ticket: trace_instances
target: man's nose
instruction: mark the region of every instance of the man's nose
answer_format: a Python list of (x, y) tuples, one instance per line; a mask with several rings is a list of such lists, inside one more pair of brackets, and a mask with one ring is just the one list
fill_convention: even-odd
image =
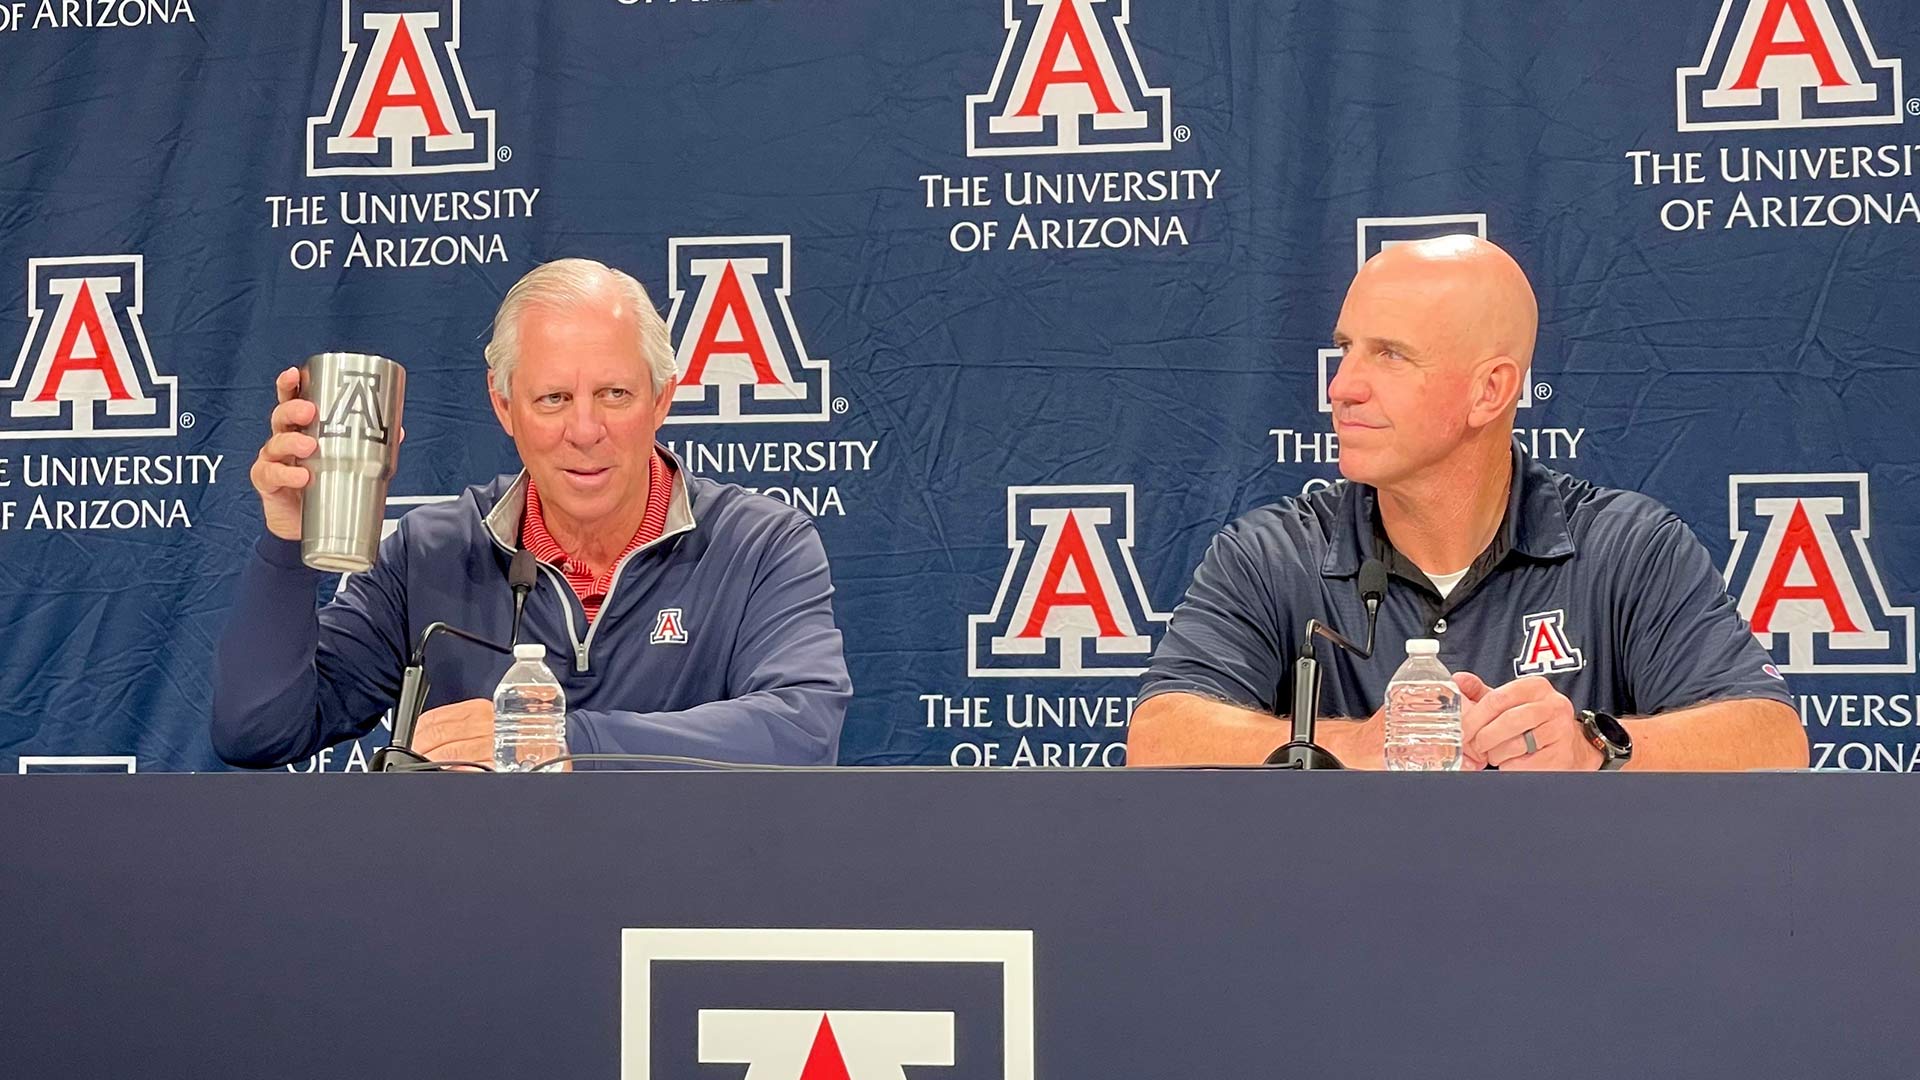
[(1360, 372), (1360, 364), (1348, 355), (1339, 359), (1335, 372), (1328, 385), (1329, 402), (1337, 404), (1360, 404), (1370, 398), (1370, 387)]
[(606, 429), (601, 415), (599, 402), (591, 396), (576, 398), (568, 414), (565, 434), (568, 441), (576, 445), (592, 445), (604, 438)]

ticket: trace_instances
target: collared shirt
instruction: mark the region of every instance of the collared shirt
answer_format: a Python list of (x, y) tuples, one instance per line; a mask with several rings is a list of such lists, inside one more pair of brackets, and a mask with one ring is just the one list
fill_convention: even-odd
[(1365, 660), (1333, 648), (1321, 648), (1322, 716), (1364, 718), (1376, 711), (1409, 638), (1437, 638), (1448, 669), (1472, 672), (1494, 686), (1528, 675), (1544, 676), (1577, 707), (1624, 716), (1654, 714), (1716, 700), (1763, 698), (1792, 704), (1784, 684), (1738, 612), (1707, 552), (1680, 518), (1648, 496), (1596, 486), (1543, 467), (1515, 444), (1513, 481), (1502, 526), (1463, 579), (1445, 599), (1418, 568), (1391, 547), (1378, 524), (1376, 491), (1344, 481), (1313, 495), (1283, 500), (1244, 515), (1215, 538), (1145, 675), (1142, 697), (1182, 691), (1281, 716), (1291, 707), (1291, 671), (1306, 620), (1315, 617), (1357, 641), (1366, 631), (1356, 578), (1366, 559), (1380, 557), (1391, 578), (1380, 612), (1374, 656)]
[[(1376, 492), (1370, 488), (1362, 488), (1369, 502), (1368, 523), (1373, 541), (1367, 555), (1378, 558), (1387, 569), (1391, 578), (1396, 578), (1421, 591), (1430, 608), (1424, 621), (1430, 625), (1443, 625), (1444, 616), (1470, 595), (1475, 588), (1501, 565), (1513, 549), (1515, 522), (1515, 501), (1510, 488), (1500, 524), (1489, 542), (1462, 573), (1452, 588), (1443, 594), (1426, 573), (1395, 547), (1385, 530)], [(1516, 471), (1523, 466), (1516, 460)]]
[(593, 622), (610, 587), (613, 575), (621, 560), (636, 549), (659, 538), (663, 533), (671, 506), (673, 473), (657, 451), (650, 457), (648, 498), (642, 521), (623, 551), (607, 566), (597, 570), (570, 556), (552, 536), (545, 523), (537, 487), (529, 474), (522, 537), (523, 544), (538, 559), (559, 568), (581, 601), (587, 621)]

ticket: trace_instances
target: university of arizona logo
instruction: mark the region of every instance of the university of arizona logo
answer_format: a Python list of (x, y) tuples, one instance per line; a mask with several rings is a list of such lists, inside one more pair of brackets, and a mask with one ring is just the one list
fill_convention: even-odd
[(989, 93), (967, 96), (968, 157), (983, 156), (1151, 150), (1171, 149), (1170, 91), (1147, 84), (1127, 29), (1131, 0), (1005, 0), (1007, 37)]
[(961, 1080), (1033, 1080), (1035, 1031), (1032, 933), (1008, 930), (722, 929), (627, 929), (623, 933), (621, 1080), (715, 1075), (774, 1080), (901, 1080), (909, 1076), (938, 1076)]
[(1526, 615), (1523, 620), (1523, 645), (1515, 664), (1515, 677), (1561, 674), (1582, 669), (1585, 665), (1582, 652), (1570, 644), (1564, 629), (1564, 611), (1557, 610)]
[(699, 1023), (699, 1061), (704, 1064), (747, 1064), (749, 1073), (808, 1080), (852, 1080), (863, 1077), (904, 1077), (903, 1066), (954, 1066), (954, 1013), (925, 1011), (728, 1009), (703, 1011)]
[(1735, 545), (1725, 574), (1728, 587), (1759, 643), (1768, 650), (1780, 671), (1787, 673), (1890, 674), (1915, 672), (1914, 608), (1891, 605), (1866, 543), (1871, 534), (1867, 474), (1737, 475), (1730, 477), (1730, 532)]
[(682, 608), (662, 608), (657, 614), (655, 624), (649, 638), (650, 644), (687, 644), (688, 638)]
[(383, 396), (380, 392), (380, 376), (374, 372), (343, 371), (339, 373), (340, 384), (336, 389), (332, 406), (320, 427), (320, 435), (327, 438), (350, 437), (384, 444), (389, 441), (391, 425), (381, 409)]
[(493, 170), (496, 150), (494, 112), (475, 108), (458, 55), (460, 43), (460, 0), (342, 0), (341, 47), (345, 55), (325, 114), (308, 119), (308, 176), (451, 173)]
[(1879, 59), (1854, 0), (1725, 0), (1700, 65), (1677, 71), (1678, 125), (1681, 131), (1814, 127), (1901, 123), (1904, 105), (1900, 59)]
[(679, 238), (669, 241), (669, 327), (675, 346), (679, 379), (668, 423), (731, 422), (783, 422), (827, 419), (830, 415), (828, 361), (808, 357), (789, 305), (791, 282), (790, 236)]
[(137, 772), (137, 758), (132, 755), (22, 755), (17, 762), (18, 774), (25, 775), (31, 773), (88, 773), (99, 772), (132, 774)]
[(1008, 545), (1012, 553), (990, 613), (969, 617), (969, 676), (1121, 676), (1142, 674), (1169, 616), (1153, 611), (1132, 557), (1134, 512), (1132, 485), (1012, 487), (1008, 489)]
[(27, 277), (28, 330), (10, 373), (0, 385), (0, 439), (130, 436), (170, 436), (177, 433), (177, 376), (158, 374), (141, 322), (144, 294), (143, 257), (135, 255), (29, 259)]

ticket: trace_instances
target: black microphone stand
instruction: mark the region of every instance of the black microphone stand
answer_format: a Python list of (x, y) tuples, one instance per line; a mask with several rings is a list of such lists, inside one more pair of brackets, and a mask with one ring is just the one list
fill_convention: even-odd
[(1379, 608), (1385, 593), (1387, 574), (1384, 564), (1370, 559), (1360, 572), (1360, 589), (1367, 614), (1367, 634), (1364, 646), (1358, 645), (1316, 619), (1309, 619), (1304, 630), (1301, 652), (1295, 663), (1291, 720), (1293, 737), (1265, 758), (1264, 765), (1293, 770), (1341, 770), (1346, 768), (1333, 754), (1314, 742), (1321, 690), (1321, 672), (1313, 641), (1317, 635), (1363, 659), (1372, 657)]
[(515, 550), (510, 565), (508, 578), (513, 597), (513, 610), (509, 644), (504, 646), (437, 620), (424, 630), (406, 668), (395, 707), (392, 735), (389, 745), (377, 751), (369, 763), (370, 772), (418, 771), (410, 766), (427, 763), (427, 759), (411, 750), (411, 741), (428, 693), (429, 684), (424, 667), (424, 656), (427, 644), (438, 633), (445, 632), (500, 653), (511, 655), (518, 641), (526, 600), (537, 580), (537, 560), (527, 548)]
[(1314, 652), (1313, 638), (1318, 634), (1363, 658), (1371, 657), (1374, 625), (1370, 619), (1366, 646), (1362, 648), (1314, 619), (1310, 619), (1305, 628), (1305, 644), (1294, 666), (1292, 717), (1293, 738), (1270, 754), (1263, 764), (1281, 768), (1305, 770), (1338, 770), (1346, 768), (1334, 755), (1313, 741), (1321, 690), (1321, 669)]
[(438, 634), (447, 633), (496, 652), (511, 655), (512, 649), (446, 623), (437, 621), (429, 625), (423, 632), (405, 671), (394, 711), (391, 743), (377, 751), (369, 763), (369, 772), (387, 772), (410, 771), (403, 767), (403, 761), (415, 764), (423, 763), (428, 760), (411, 750), (413, 734), (428, 694), (429, 682), (424, 665), (424, 656), (427, 645)]

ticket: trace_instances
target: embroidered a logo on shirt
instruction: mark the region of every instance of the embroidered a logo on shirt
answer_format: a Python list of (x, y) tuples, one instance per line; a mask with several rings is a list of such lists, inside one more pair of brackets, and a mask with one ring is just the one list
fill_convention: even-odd
[(686, 644), (688, 640), (682, 608), (663, 608), (657, 613), (655, 625), (649, 638), (650, 644)]
[(1582, 669), (1585, 665), (1583, 654), (1568, 641), (1563, 625), (1564, 611), (1557, 610), (1526, 615), (1523, 622), (1523, 647), (1515, 662), (1516, 677), (1565, 673)]

